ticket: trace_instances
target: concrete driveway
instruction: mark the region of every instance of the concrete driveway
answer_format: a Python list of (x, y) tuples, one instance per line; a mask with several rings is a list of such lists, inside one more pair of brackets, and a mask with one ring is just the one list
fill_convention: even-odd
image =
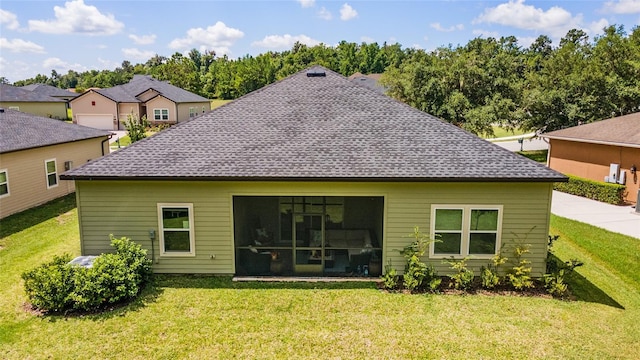
[(611, 231), (640, 239), (640, 213), (636, 213), (632, 206), (616, 206), (557, 191), (553, 191), (551, 212), (556, 215), (585, 223)]

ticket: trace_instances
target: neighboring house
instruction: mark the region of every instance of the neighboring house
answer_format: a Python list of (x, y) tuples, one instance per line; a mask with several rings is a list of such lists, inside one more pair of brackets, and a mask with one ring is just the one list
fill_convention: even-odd
[(348, 79), (355, 83), (359, 84), (382, 94), (386, 94), (386, 88), (379, 83), (380, 78), (382, 74), (372, 74), (364, 75), (359, 72), (355, 72), (357, 73), (352, 74)]
[[(6, 84), (0, 84), (0, 107), (32, 114), (44, 117), (59, 119), (67, 119), (68, 97), (59, 96), (63, 92), (68, 93), (70, 98), (76, 96), (76, 94), (46, 85), (21, 87), (17, 87)], [(54, 92), (58, 95), (52, 96)]]
[(0, 219), (75, 191), (74, 181), (59, 180), (59, 174), (67, 170), (102, 156), (109, 151), (108, 144), (110, 133), (104, 131), (71, 124), (61, 121), (7, 109), (0, 109)]
[(163, 81), (155, 80), (151, 76), (135, 75), (129, 83), (105, 89), (90, 89), (71, 101), (71, 105), (73, 112), (73, 122), (77, 124), (100, 129), (111, 130), (123, 129), (122, 123), (131, 115), (138, 119), (146, 115), (149, 122), (153, 124), (174, 124), (184, 121), (211, 110), (211, 106), (209, 100)]
[(626, 193), (625, 200), (630, 203), (636, 203), (639, 189), (637, 170), (640, 166), (640, 112), (542, 134), (549, 142), (548, 167), (563, 173), (602, 182), (604, 181), (620, 183), (626, 185)]
[(477, 271), (502, 249), (510, 258), (516, 242), (530, 244), (533, 275), (544, 273), (553, 181), (566, 181), (566, 177), (540, 164), (492, 144), (428, 114), (356, 84), (338, 74), (317, 66), (255, 91), (191, 121), (179, 125), (62, 175), (63, 179), (76, 181), (82, 255), (94, 255), (110, 251), (109, 235), (130, 237), (148, 250), (157, 273), (203, 273), (249, 275), (278, 274), (324, 276), (364, 275), (377, 276), (389, 262), (402, 272), (404, 260), (399, 250), (410, 244), (414, 226), (418, 226), (425, 234), (443, 239), (431, 247), (427, 258), (443, 274), (451, 270), (441, 259), (471, 256), (470, 267)]

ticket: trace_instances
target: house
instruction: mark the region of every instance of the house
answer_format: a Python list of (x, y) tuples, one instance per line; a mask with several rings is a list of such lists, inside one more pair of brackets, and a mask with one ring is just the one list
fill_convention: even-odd
[(410, 243), (414, 226), (443, 241), (432, 245), (427, 259), (443, 274), (450, 269), (441, 259), (471, 257), (470, 266), (477, 271), (499, 251), (511, 251), (518, 240), (531, 245), (530, 259), (535, 275), (544, 273), (553, 181), (566, 181), (566, 177), (540, 164), (492, 144), (439, 119), (357, 84), (334, 72), (318, 65), (255, 91), (203, 115), (63, 174), (61, 178), (76, 181), (82, 255), (94, 255), (110, 251), (109, 235), (130, 237), (147, 249), (154, 262), (155, 273), (198, 273), (252, 275), (276, 274), (324, 276), (379, 275), (383, 266), (390, 263), (402, 271), (404, 260), (398, 251)]
[[(0, 84), (0, 107), (32, 114), (44, 117), (58, 119), (67, 119), (68, 98), (77, 95), (71, 92), (46, 85), (35, 86), (17, 87), (7, 84)], [(69, 94), (67, 97), (60, 95), (64, 92)]]
[(58, 177), (62, 172), (85, 163), (90, 160), (98, 158), (109, 152), (108, 141), (110, 133), (104, 131), (71, 124), (61, 121), (7, 109), (0, 109), (0, 218), (2, 218), (52, 200), (75, 191), (74, 182), (62, 180)]
[(347, 78), (352, 81), (382, 94), (385, 94), (387, 89), (379, 83), (382, 74), (370, 74), (364, 75), (360, 72), (356, 72)]
[(625, 201), (636, 204), (639, 188), (637, 170), (640, 165), (640, 112), (635, 113), (542, 134), (543, 138), (548, 139), (549, 145), (548, 166), (562, 173), (602, 182), (604, 181), (620, 183), (626, 185)]
[(77, 124), (100, 129), (111, 130), (123, 129), (122, 123), (132, 114), (137, 120), (147, 115), (147, 120), (153, 124), (174, 124), (184, 121), (211, 110), (210, 100), (172, 85), (167, 82), (154, 79), (150, 76), (142, 75), (135, 75), (129, 83), (105, 89), (89, 89), (71, 101), (71, 106), (73, 110), (73, 122)]

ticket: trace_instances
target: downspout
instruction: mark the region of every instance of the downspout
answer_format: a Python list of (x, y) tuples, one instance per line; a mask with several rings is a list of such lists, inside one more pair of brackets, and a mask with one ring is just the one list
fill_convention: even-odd
[(115, 134), (114, 133), (110, 133), (108, 137), (109, 138), (104, 139), (101, 143), (101, 148), (102, 156), (105, 156), (104, 144), (105, 142), (110, 140)]

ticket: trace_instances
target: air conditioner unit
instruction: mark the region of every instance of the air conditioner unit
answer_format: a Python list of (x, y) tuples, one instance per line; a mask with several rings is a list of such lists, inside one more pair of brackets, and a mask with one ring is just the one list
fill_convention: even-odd
[(608, 182), (612, 183), (616, 183), (618, 182), (620, 166), (619, 164), (612, 164), (614, 163), (610, 164), (610, 168), (608, 178)]

